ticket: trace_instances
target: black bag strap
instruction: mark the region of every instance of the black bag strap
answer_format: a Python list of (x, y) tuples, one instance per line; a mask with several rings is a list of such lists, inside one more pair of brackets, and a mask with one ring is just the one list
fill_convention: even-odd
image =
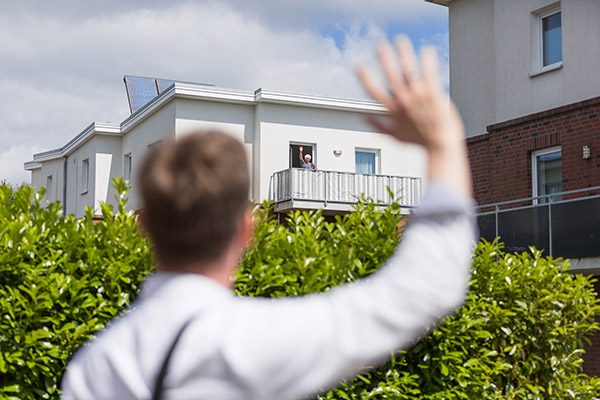
[(193, 317), (185, 322), (175, 337), (167, 353), (156, 378), (152, 395), (152, 400), (163, 400), (164, 379), (166, 375), (168, 368), (169, 363), (173, 352), (182, 334), (187, 327), (193, 320)]

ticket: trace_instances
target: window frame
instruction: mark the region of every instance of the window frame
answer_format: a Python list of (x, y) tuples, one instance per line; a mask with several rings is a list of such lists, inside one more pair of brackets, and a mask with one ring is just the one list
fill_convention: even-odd
[(129, 181), (128, 186), (132, 185), (131, 184), (132, 168), (132, 153), (130, 152), (124, 155), (123, 166), (123, 178), (125, 181)]
[[(373, 175), (379, 175), (380, 173), (380, 149), (365, 148), (357, 147), (354, 149), (355, 161), (355, 169), (354, 167), (355, 173), (361, 173), (357, 171), (356, 158), (357, 153), (369, 153), (374, 154), (374, 171)], [(371, 174), (367, 174), (365, 175), (369, 175)]]
[(311, 162), (315, 165), (317, 165), (316, 161), (317, 159), (317, 143), (304, 142), (294, 141), (289, 141), (288, 148), (289, 153), (288, 168), (301, 168), (299, 167), (294, 167), (292, 162), (296, 161), (293, 153), (292, 146), (296, 146), (311, 147), (311, 153), (307, 153), (311, 155)]
[[(533, 60), (532, 65), (532, 71), (529, 76), (532, 77), (562, 68), (564, 58), (562, 53), (563, 43), (562, 39), (563, 35), (562, 11), (560, 2), (558, 2), (536, 11), (532, 12), (532, 26), (536, 28), (532, 30), (532, 56)], [(560, 37), (561, 55), (561, 60), (544, 66), (544, 36), (543, 21), (547, 18), (560, 13), (561, 15), (561, 33)]]
[[(557, 65), (562, 64), (563, 59), (562, 54), (562, 15), (560, 7), (559, 7), (538, 15), (539, 33), (540, 66), (540, 70), (549, 69), (554, 69)], [(544, 20), (556, 14), (561, 14), (561, 33), (560, 37), (561, 59), (558, 61), (544, 66), (544, 58), (545, 54), (544, 49), (544, 30), (543, 26)]]
[(82, 164), (81, 187), (81, 194), (84, 194), (89, 192), (89, 184), (90, 166), (90, 162), (89, 158), (85, 158), (87, 159), (82, 160)]
[(50, 203), (54, 200), (53, 195), (54, 197), (54, 190), (53, 175), (51, 174), (46, 177), (46, 194), (45, 198), (48, 203)]
[[(538, 187), (538, 158), (541, 156), (558, 152), (561, 151), (561, 186), (562, 184), (562, 146), (553, 146), (551, 147), (542, 149), (534, 151), (533, 150), (531, 154), (532, 182), (532, 197), (537, 197), (546, 194), (539, 194)], [(534, 199), (534, 204), (538, 204), (538, 199)], [(547, 201), (542, 201), (539, 203), (544, 203)], [(557, 201), (555, 198), (553, 201)]]

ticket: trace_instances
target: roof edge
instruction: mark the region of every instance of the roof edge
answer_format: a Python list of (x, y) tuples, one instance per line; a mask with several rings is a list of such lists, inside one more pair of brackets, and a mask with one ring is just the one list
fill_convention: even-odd
[(37, 162), (46, 161), (63, 157), (67, 155), (87, 141), (95, 135), (120, 135), (121, 133), (119, 125), (105, 122), (93, 122), (89, 125), (72, 139), (60, 148), (34, 154), (32, 162)]
[(426, 0), (424, 1), (428, 2), (444, 6), (449, 6), (449, 4), (454, 0)]

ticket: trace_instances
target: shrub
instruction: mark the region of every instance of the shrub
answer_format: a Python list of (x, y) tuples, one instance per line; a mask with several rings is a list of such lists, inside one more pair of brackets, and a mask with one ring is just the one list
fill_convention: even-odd
[[(464, 399), (471, 398), (496, 399), (597, 398), (600, 382), (578, 373), (581, 363), (581, 345), (585, 335), (597, 328), (592, 322), (598, 310), (589, 279), (567, 273), (563, 261), (544, 258), (539, 251), (515, 255), (503, 253), (498, 243), (481, 243), (476, 251), (471, 288), (465, 304), (458, 312), (408, 350), (395, 353), (389, 362), (376, 369), (367, 369), (358, 377), (319, 397), (323, 399)], [(82, 219), (62, 215), (58, 202), (42, 207), (43, 192), (36, 193), (26, 185), (12, 191), (6, 184), (0, 186), (0, 398), (59, 398), (58, 384), (68, 361), (76, 349), (133, 300), (145, 275), (153, 270), (150, 246), (138, 230), (136, 215), (124, 209), (127, 189), (122, 181), (116, 181), (120, 202), (117, 210), (102, 204), (103, 220), (95, 223), (90, 209)], [(257, 210), (255, 245), (246, 255), (237, 274), (236, 292), (240, 295), (274, 297), (314, 293), (365, 276), (375, 271), (393, 251), (400, 237), (403, 219), (396, 204), (382, 211), (369, 202), (363, 202), (350, 214), (326, 222), (321, 212), (295, 212), (288, 215), (287, 225), (279, 225), (269, 214), (269, 206)]]
[(57, 398), (59, 381), (68, 361), (76, 349), (123, 309), (137, 294), (140, 280), (152, 269), (149, 245), (138, 231), (135, 215), (123, 209), (126, 192), (124, 183), (120, 180), (116, 184), (122, 200), (117, 211), (106, 204), (102, 205), (103, 220), (94, 223), (92, 210), (88, 209), (83, 219), (61, 215), (61, 205), (57, 202), (43, 207), (44, 191), (35, 193), (31, 187), (23, 185), (14, 191), (7, 185), (0, 186), (0, 398), (30, 399)]
[[(501, 244), (483, 242), (476, 248), (470, 291), (463, 307), (440, 326), (409, 349), (396, 353), (388, 363), (376, 369), (368, 370), (357, 378), (319, 397), (325, 399), (530, 399), (567, 398), (586, 399), (599, 398), (600, 381), (580, 374), (585, 336), (599, 329), (593, 319), (600, 311), (591, 282), (588, 278), (568, 272), (567, 262), (559, 259), (544, 258), (541, 252), (532, 248), (530, 253), (510, 254), (503, 253)], [(249, 251), (238, 272), (236, 290), (243, 295), (272, 297), (298, 295), (327, 290), (332, 286), (363, 277), (375, 271), (392, 252), (398, 239), (397, 227), (402, 221), (397, 205), (378, 213), (372, 203), (359, 204), (355, 212), (337, 218), (335, 223), (326, 223), (320, 211), (308, 213), (295, 212), (288, 216), (289, 228), (279, 225), (264, 212), (260, 216), (262, 222), (258, 225), (255, 247)]]

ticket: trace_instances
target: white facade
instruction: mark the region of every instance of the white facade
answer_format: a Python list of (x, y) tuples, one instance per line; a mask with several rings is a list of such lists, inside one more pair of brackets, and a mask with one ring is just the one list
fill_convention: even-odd
[[(450, 66), (450, 92), (465, 120), (467, 136), (477, 136), (486, 132), (486, 126), (598, 96), (600, 85), (597, 66), (600, 62), (600, 0), (433, 0), (433, 2), (449, 6)], [(548, 68), (541, 67), (542, 39), (540, 29), (541, 18), (558, 9), (562, 18), (562, 61)]]
[[(147, 150), (174, 136), (178, 137), (198, 129), (216, 128), (229, 133), (245, 144), (251, 173), (251, 198), (261, 201), (270, 197), (271, 178), (275, 172), (290, 168), (290, 145), (305, 144), (313, 146), (313, 160), (319, 169), (355, 173), (355, 151), (367, 151), (376, 153), (376, 173), (397, 176), (423, 177), (426, 158), (421, 150), (413, 146), (400, 144), (384, 135), (374, 132), (364, 120), (365, 116), (384, 113), (382, 107), (375, 102), (364, 100), (340, 99), (284, 93), (259, 89), (255, 92), (240, 91), (190, 84), (176, 83), (119, 125), (93, 123), (62, 148), (34, 155), (33, 161), (27, 162), (24, 167), (32, 172), (32, 185), (38, 189), (50, 182), (53, 186), (51, 200), (61, 200), (66, 212), (81, 217), (86, 206), (92, 206), (98, 212), (100, 202), (114, 203), (114, 190), (110, 183), (112, 177), (131, 176), (131, 188), (128, 206), (134, 210), (140, 207), (135, 175)], [(334, 211), (336, 205), (328, 205)]]

